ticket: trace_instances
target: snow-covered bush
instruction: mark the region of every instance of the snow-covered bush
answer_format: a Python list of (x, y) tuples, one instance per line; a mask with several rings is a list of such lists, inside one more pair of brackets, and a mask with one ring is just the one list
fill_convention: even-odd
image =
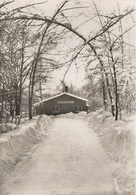
[(1, 124), (0, 125), (0, 134), (3, 133), (5, 133), (13, 130), (16, 129), (16, 124), (10, 123), (9, 122), (7, 123), (3, 124), (5, 123)]
[(40, 142), (46, 135), (47, 129), (51, 124), (52, 121), (51, 118), (45, 115), (43, 115), (43, 116), (29, 122), (29, 121), (21, 125), (20, 126), (19, 128), (13, 131), (3, 134), (0, 135), (0, 184), (1, 184), (5, 175), (10, 172), (10, 171), (13, 167), (27, 151), (31, 148), (36, 144)]
[(16, 124), (10, 123), (6, 123), (5, 126), (7, 132), (12, 130), (16, 129)]

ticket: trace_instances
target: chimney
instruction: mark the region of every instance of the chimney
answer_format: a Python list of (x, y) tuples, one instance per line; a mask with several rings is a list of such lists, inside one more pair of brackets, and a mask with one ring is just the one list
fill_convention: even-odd
[(65, 86), (65, 92), (68, 93), (68, 86)]

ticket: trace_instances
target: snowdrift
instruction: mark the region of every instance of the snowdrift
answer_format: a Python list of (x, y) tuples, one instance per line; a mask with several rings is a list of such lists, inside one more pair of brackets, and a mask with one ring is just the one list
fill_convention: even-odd
[(118, 167), (114, 173), (113, 175), (114, 179), (115, 190), (117, 194), (127, 195), (131, 195), (135, 194), (135, 141), (135, 116), (127, 116), (122, 120), (114, 121), (114, 119), (111, 115), (111, 114), (102, 110), (100, 110), (93, 113), (89, 113), (87, 116), (88, 122), (89, 124), (94, 130), (100, 138), (101, 141), (105, 150), (108, 154), (112, 160), (113, 160), (117, 163)]
[(2, 184), (3, 180), (6, 175), (6, 174), (10, 173), (10, 172), (16, 163), (20, 161), (21, 157), (22, 156), (26, 154), (26, 152), (36, 144), (40, 142), (46, 136), (47, 132), (47, 130), (51, 124), (52, 121), (51, 118), (45, 115), (44, 115), (41, 117), (36, 118), (31, 121), (28, 121), (20, 126), (19, 128), (13, 131), (6, 133), (0, 135), (0, 184)]
[(12, 131), (12, 130), (16, 129), (16, 125), (12, 123), (7, 123), (5, 124), (0, 124), (0, 134), (6, 132)]

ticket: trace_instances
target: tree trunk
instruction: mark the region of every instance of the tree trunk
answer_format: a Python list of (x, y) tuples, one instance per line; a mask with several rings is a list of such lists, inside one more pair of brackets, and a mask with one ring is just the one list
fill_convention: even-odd
[(20, 110), (19, 97), (19, 93), (18, 89), (17, 80), (15, 84), (14, 84), (15, 98), (15, 116), (19, 116), (20, 114)]
[(111, 57), (113, 69), (114, 78), (114, 82), (115, 94), (115, 118), (116, 122), (118, 119), (118, 115), (119, 111), (118, 107), (119, 103), (119, 94), (117, 80), (116, 70), (115, 63), (116, 63), (113, 57), (112, 48), (110, 48)]
[(32, 117), (32, 94), (33, 96), (31, 89), (32, 91), (32, 86), (31, 88), (32, 83), (31, 79), (33, 70), (33, 67), (32, 67), (30, 75), (30, 76), (29, 80), (30, 78), (29, 83), (29, 118), (31, 121)]
[(41, 102), (42, 100), (42, 82), (40, 78), (39, 85), (40, 97)]
[(117, 122), (118, 118), (118, 100), (119, 96), (117, 84), (117, 81), (115, 68), (114, 67), (114, 72), (115, 86), (115, 107), (116, 111), (115, 114), (115, 119)]
[(104, 80), (104, 76), (102, 72), (102, 87), (103, 101), (103, 105), (106, 111), (107, 107), (107, 100), (106, 89)]
[(29, 94), (29, 118), (31, 121), (32, 117), (32, 98), (30, 92)]
[(2, 98), (1, 111), (1, 122), (3, 122), (3, 118), (4, 110), (4, 84), (3, 82), (2, 94)]

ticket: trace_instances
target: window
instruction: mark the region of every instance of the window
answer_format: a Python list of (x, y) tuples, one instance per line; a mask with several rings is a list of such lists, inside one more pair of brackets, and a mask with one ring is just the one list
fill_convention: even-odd
[(75, 106), (75, 111), (78, 112), (82, 111), (82, 106), (77, 106), (76, 108)]
[(60, 107), (58, 106), (53, 106), (53, 113), (59, 113), (60, 111)]

